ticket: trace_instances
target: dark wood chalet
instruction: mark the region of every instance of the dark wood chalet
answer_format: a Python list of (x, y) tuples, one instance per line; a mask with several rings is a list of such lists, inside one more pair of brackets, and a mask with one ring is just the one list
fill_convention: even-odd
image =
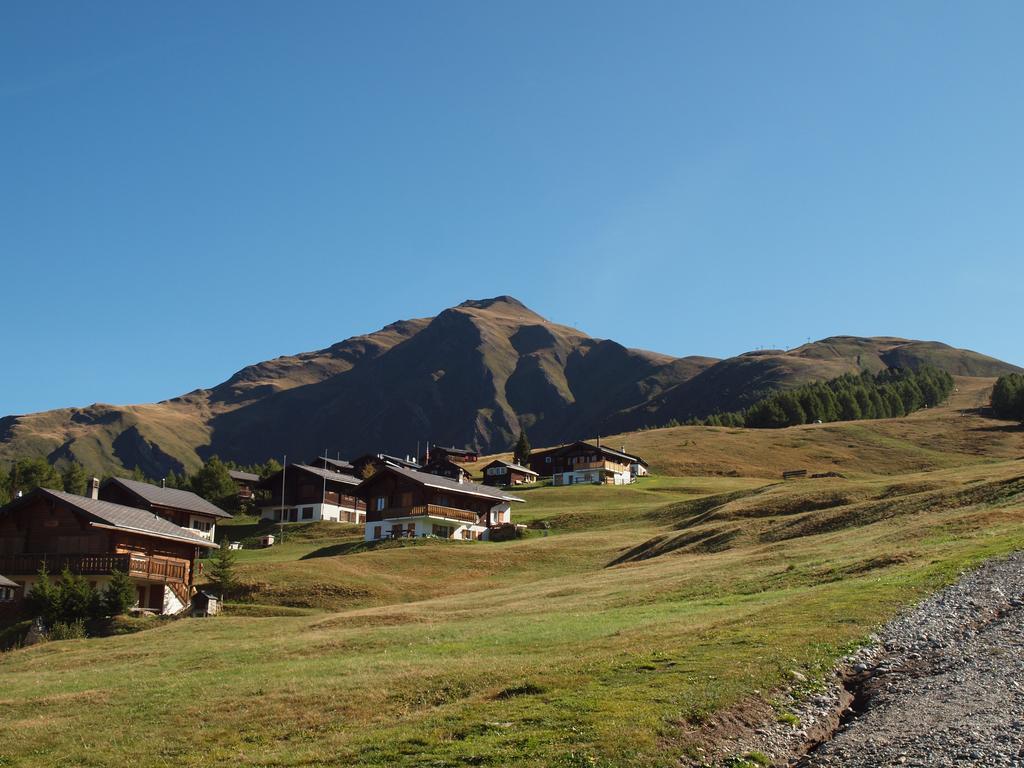
[(366, 540), (389, 538), (431, 536), (459, 539), (473, 539), (486, 538), (491, 528), (509, 524), (511, 503), (523, 500), (491, 487), (388, 465), (383, 467), (359, 486), (357, 492), (367, 504)]
[(238, 500), (244, 503), (253, 501), (255, 498), (256, 489), (261, 479), (259, 475), (252, 473), (239, 470), (229, 470), (228, 473), (235, 484), (238, 492)]
[(633, 466), (641, 459), (600, 444), (578, 441), (562, 447), (544, 458), (545, 465), (549, 466), (554, 486), (584, 483), (605, 484), (623, 484), (631, 482), (634, 478)]
[(361, 523), (365, 520), (366, 505), (354, 492), (361, 480), (351, 473), (295, 463), (263, 480), (259, 487), (266, 491), (266, 498), (260, 502), (261, 518), (283, 523), (323, 521)]
[(527, 461), (528, 468), (535, 472), (541, 477), (548, 477), (553, 474), (555, 463), (555, 455), (566, 446), (558, 446), (556, 447), (539, 450), (531, 452)]
[(217, 520), (232, 518), (230, 514), (194, 493), (184, 490), (164, 487), (125, 478), (110, 478), (99, 487), (98, 498), (102, 500), (147, 510), (179, 526), (202, 536), (210, 541), (214, 541)]
[(455, 480), (472, 481), (472, 474), (463, 466), (450, 460), (447, 456), (443, 455), (437, 458), (433, 458), (422, 467), (420, 471), (431, 474), (444, 477)]
[(531, 469), (512, 462), (497, 459), (483, 467), (483, 483), (492, 486), (510, 486), (536, 482), (538, 478), (538, 473)]
[(427, 459), (427, 462), (446, 457), (453, 462), (469, 463), (474, 462), (479, 460), (479, 451), (472, 449), (463, 449), (450, 446), (440, 446), (435, 444), (430, 446)]
[(84, 576), (101, 589), (115, 569), (126, 572), (136, 587), (139, 606), (160, 613), (176, 613), (189, 606), (193, 585), (195, 560), (200, 550), (216, 548), (215, 544), (195, 532), (183, 528), (147, 510), (53, 490), (39, 488), (0, 509), (0, 571), (22, 583), (27, 592), (38, 579), (41, 565), (55, 577), (65, 568)]

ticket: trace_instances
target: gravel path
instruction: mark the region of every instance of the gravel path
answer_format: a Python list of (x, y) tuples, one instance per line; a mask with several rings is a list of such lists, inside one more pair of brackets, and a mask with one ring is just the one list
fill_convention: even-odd
[(878, 642), (847, 660), (852, 677), (846, 684), (855, 696), (839, 730), (796, 764), (802, 768), (881, 768), (885, 766), (1024, 766), (1024, 552), (988, 563), (885, 626), (878, 634)]

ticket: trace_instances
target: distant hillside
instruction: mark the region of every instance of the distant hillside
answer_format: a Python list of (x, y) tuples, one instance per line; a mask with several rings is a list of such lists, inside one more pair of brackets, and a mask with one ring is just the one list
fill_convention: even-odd
[(524, 426), (535, 445), (628, 430), (744, 407), (766, 392), (864, 369), (929, 364), (961, 376), (993, 376), (1022, 370), (977, 353), (937, 343), (888, 338), (833, 337), (792, 350), (752, 352), (725, 360), (696, 356), (680, 358), (625, 347), (613, 341), (593, 338), (571, 327), (551, 323), (509, 296), (466, 302), (430, 318), (399, 321), (371, 334), (354, 337), (319, 351), (278, 358), (244, 368), (222, 384), (157, 404), (130, 406), (97, 405), (0, 418), (0, 458), (41, 454), (59, 463), (75, 459), (100, 472), (138, 467), (150, 477), (160, 477), (170, 470), (192, 469), (212, 453), (246, 463), (284, 454), (307, 458), (325, 449), (348, 456), (368, 451), (413, 452), (418, 440), (474, 446), (488, 453), (506, 449)]

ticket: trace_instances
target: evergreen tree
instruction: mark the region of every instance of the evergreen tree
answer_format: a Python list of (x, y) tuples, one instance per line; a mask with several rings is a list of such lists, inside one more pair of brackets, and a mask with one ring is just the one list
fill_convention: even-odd
[(15, 498), (19, 491), (26, 494), (38, 487), (57, 489), (63, 489), (63, 480), (55, 468), (42, 458), (29, 458), (16, 461), (10, 473), (8, 491), (10, 497)]
[(531, 451), (531, 446), (526, 434), (525, 429), (521, 429), (519, 436), (514, 448), (513, 453), (515, 463), (522, 465), (526, 464), (529, 458)]
[(26, 609), (30, 616), (40, 618), (45, 626), (50, 627), (61, 619), (62, 605), (60, 589), (51, 580), (44, 563), (40, 568), (37, 580), (25, 597), (25, 603)]
[(233, 590), (237, 585), (237, 579), (235, 573), (235, 563), (236, 557), (234, 551), (229, 549), (226, 539), (214, 555), (209, 570), (211, 588), (223, 596)]
[(212, 503), (225, 509), (237, 509), (238, 492), (237, 487), (229, 474), (228, 467), (216, 456), (212, 456), (192, 478), (191, 485), (191, 490)]
[(120, 570), (113, 570), (111, 580), (103, 594), (104, 611), (107, 615), (115, 616), (127, 613), (135, 604), (137, 600), (136, 590), (127, 573)]
[(64, 472), (62, 476), (62, 480), (63, 488), (65, 492), (77, 495), (84, 495), (86, 491), (87, 481), (88, 479), (84, 468), (79, 462), (72, 462)]
[(102, 616), (103, 608), (101, 596), (95, 588), (80, 575), (74, 574), (65, 568), (62, 574), (58, 587), (60, 595), (60, 621), (67, 623), (78, 621), (85, 621)]

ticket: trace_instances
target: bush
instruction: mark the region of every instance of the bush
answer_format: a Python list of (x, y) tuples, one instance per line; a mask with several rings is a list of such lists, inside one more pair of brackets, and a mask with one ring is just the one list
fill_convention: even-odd
[(48, 639), (55, 640), (81, 639), (87, 637), (85, 622), (80, 619), (69, 622), (57, 622), (50, 627), (48, 634)]

